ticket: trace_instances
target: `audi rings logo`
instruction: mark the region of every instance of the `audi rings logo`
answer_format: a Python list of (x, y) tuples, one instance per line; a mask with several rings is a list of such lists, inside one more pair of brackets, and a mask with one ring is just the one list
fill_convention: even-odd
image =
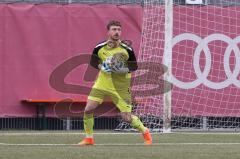
[[(181, 81), (174, 77), (174, 75), (170, 75), (170, 82), (171, 82), (178, 87), (184, 89), (188, 89), (195, 88), (201, 84), (203, 84), (208, 87), (214, 89), (221, 89), (227, 87), (232, 84), (240, 88), (240, 82), (237, 78), (239, 74), (240, 70), (240, 51), (238, 47), (238, 43), (240, 43), (240, 36), (239, 36), (234, 39), (222, 34), (212, 34), (208, 36), (203, 39), (198, 36), (194, 34), (186, 33), (177, 36), (173, 38), (173, 46), (180, 42), (184, 40), (190, 40), (195, 42), (198, 44), (195, 50), (193, 60), (193, 65), (197, 78), (196, 80), (189, 82), (185, 82)], [(223, 65), (224, 63), (224, 70), (226, 74), (227, 78), (225, 81), (219, 82), (214, 82), (207, 79), (208, 74), (209, 75), (211, 67), (212, 59), (210, 50), (208, 47), (208, 43), (209, 43), (216, 40), (226, 42), (228, 45), (225, 51)], [(232, 51), (235, 55), (236, 61), (235, 67), (233, 71), (231, 71), (229, 61), (230, 57)], [(199, 63), (200, 59), (200, 55), (202, 51), (203, 52), (205, 56), (206, 60), (204, 69), (205, 70), (201, 71)]]

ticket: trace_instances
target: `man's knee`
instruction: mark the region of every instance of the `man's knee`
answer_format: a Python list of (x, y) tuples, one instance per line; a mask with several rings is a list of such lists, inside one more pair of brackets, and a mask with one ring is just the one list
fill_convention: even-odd
[(131, 113), (121, 113), (121, 118), (122, 116), (123, 121), (130, 123), (132, 122), (132, 120)]
[(94, 109), (98, 107), (97, 106), (100, 104), (98, 102), (90, 100), (88, 100), (86, 106), (84, 110), (84, 113), (90, 114), (88, 113), (93, 113)]

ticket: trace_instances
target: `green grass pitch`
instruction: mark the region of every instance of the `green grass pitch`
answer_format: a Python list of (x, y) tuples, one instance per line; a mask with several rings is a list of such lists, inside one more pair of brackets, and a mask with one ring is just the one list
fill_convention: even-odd
[(102, 132), (95, 134), (95, 139), (96, 145), (85, 147), (79, 147), (75, 145), (85, 136), (75, 131), (61, 132), (36, 132), (32, 131), (16, 132), (12, 132), (0, 131), (0, 159), (69, 159), (240, 159), (240, 133), (174, 133), (166, 134), (158, 133), (153, 135), (154, 144), (151, 146), (144, 146), (141, 134), (127, 133)]

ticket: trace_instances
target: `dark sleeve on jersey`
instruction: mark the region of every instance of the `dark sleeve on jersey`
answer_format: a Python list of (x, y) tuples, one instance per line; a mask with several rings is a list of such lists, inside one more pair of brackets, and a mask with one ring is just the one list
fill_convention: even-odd
[(128, 67), (130, 72), (135, 71), (136, 71), (138, 67), (136, 58), (133, 50), (127, 49), (129, 56), (129, 58), (127, 62), (128, 63)]
[(94, 48), (91, 58), (90, 63), (91, 66), (97, 69), (98, 69), (98, 65), (100, 64), (100, 58), (98, 56), (98, 52), (100, 48), (101, 47), (98, 47)]

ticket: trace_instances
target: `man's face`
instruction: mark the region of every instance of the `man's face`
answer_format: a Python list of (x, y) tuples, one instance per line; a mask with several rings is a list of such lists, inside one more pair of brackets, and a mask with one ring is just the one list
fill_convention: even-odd
[(111, 26), (108, 31), (108, 35), (110, 39), (116, 41), (120, 39), (121, 33), (121, 27), (119, 26)]

